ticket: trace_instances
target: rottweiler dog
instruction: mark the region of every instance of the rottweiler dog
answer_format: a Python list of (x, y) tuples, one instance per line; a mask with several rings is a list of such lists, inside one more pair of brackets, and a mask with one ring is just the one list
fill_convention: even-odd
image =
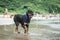
[(22, 27), (23, 27), (24, 31), (24, 33), (28, 33), (28, 30), (30, 21), (34, 14), (33, 15), (33, 11), (29, 10), (26, 12), (26, 15), (17, 14), (14, 16), (14, 20), (16, 27), (15, 31), (18, 33), (21, 33), (18, 31), (18, 27), (20, 23)]

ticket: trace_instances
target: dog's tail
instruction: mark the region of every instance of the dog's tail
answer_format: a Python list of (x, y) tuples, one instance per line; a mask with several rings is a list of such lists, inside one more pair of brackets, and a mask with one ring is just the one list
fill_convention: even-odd
[(14, 16), (14, 14), (12, 14), (11, 13), (10, 18), (13, 18)]

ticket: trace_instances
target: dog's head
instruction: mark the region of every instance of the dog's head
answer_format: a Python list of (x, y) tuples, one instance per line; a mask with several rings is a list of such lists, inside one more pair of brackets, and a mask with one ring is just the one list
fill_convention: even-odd
[(33, 16), (34, 15), (32, 10), (28, 10), (26, 13), (27, 16), (31, 19)]

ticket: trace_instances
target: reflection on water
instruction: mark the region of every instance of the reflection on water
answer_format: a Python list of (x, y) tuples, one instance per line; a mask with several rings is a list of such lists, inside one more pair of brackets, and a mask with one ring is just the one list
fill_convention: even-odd
[(14, 39), (15, 40), (29, 40), (29, 36), (28, 35), (20, 34), (15, 34)]
[(24, 40), (29, 40), (29, 36), (28, 35), (24, 35)]
[(21, 39), (19, 34), (15, 34), (14, 40), (18, 40), (22, 39), (22, 37)]

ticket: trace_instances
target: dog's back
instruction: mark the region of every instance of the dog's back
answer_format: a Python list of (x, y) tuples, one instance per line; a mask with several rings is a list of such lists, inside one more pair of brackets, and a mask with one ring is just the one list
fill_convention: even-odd
[(18, 14), (14, 16), (14, 21), (15, 23), (18, 22), (20, 23), (22, 20), (23, 15), (19, 14)]
[(17, 22), (23, 24), (25, 23), (23, 22), (29, 23), (30, 21), (31, 20), (27, 17), (26, 19), (26, 15), (24, 15), (18, 14), (14, 16), (14, 22), (17, 23)]

